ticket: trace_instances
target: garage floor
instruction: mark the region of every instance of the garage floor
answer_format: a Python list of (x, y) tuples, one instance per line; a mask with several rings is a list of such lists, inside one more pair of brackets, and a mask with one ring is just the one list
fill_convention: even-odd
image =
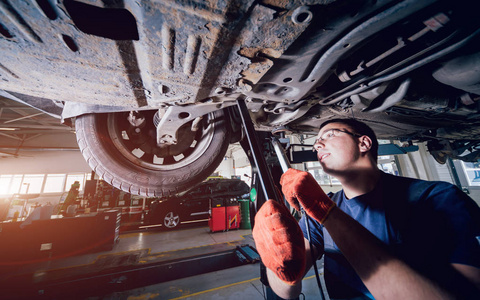
[[(23, 288), (18, 286), (17, 292), (11, 295), (11, 299), (22, 298), (22, 291), (27, 281), (34, 288), (35, 298), (56, 299), (64, 299), (67, 293), (69, 299), (239, 299), (264, 299), (265, 289), (260, 281), (259, 274), (260, 265), (257, 261), (231, 264), (232, 260), (238, 261), (234, 250), (242, 246), (254, 246), (250, 229), (243, 229), (211, 233), (208, 227), (196, 227), (170, 231), (147, 231), (121, 234), (118, 242), (111, 251), (93, 253), (39, 262), (1, 271), (0, 280), (11, 283), (10, 288), (14, 287), (17, 279), (23, 284)], [(304, 279), (304, 294), (307, 299), (320, 297), (313, 270)], [(207, 273), (185, 277), (185, 276), (199, 270), (214, 270)]]

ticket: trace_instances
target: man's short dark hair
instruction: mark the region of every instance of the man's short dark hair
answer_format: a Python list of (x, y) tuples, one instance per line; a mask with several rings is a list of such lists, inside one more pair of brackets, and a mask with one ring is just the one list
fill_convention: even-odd
[(362, 122), (355, 119), (348, 118), (346, 119), (339, 118), (333, 119), (328, 120), (321, 124), (319, 131), (328, 124), (333, 123), (341, 123), (350, 127), (355, 133), (363, 136), (364, 135), (368, 136), (372, 141), (371, 154), (374, 160), (377, 161), (378, 155), (378, 141), (374, 132), (368, 125)]

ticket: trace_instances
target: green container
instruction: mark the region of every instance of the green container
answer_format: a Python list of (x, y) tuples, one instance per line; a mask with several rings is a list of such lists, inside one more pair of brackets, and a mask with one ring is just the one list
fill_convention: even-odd
[(249, 208), (249, 202), (251, 202), (247, 199), (242, 199), (244, 200), (239, 200), (241, 213), (241, 219), (240, 228), (243, 229), (251, 229), (250, 215)]

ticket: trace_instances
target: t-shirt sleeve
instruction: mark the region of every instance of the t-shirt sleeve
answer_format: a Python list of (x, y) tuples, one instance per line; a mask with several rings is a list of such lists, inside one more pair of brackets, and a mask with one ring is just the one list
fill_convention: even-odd
[(434, 191), (433, 195), (435, 200), (434, 205), (437, 212), (444, 216), (444, 219), (451, 231), (452, 243), (452, 250), (450, 258), (450, 262), (474, 266), (480, 268), (480, 245), (479, 241), (480, 235), (480, 209), (476, 203), (462, 191), (455, 186), (442, 186)]

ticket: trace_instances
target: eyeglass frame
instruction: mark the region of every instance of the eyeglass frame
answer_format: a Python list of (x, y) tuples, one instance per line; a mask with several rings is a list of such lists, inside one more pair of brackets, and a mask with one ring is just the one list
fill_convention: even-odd
[(322, 138), (326, 133), (331, 131), (334, 132), (336, 131), (348, 134), (354, 137), (362, 137), (363, 135), (356, 133), (351, 132), (345, 129), (333, 128), (331, 128), (322, 133), (322, 134), (319, 138), (315, 139), (314, 143), (312, 147), (312, 151), (316, 151), (315, 147), (319, 142), (323, 142), (328, 139)]

